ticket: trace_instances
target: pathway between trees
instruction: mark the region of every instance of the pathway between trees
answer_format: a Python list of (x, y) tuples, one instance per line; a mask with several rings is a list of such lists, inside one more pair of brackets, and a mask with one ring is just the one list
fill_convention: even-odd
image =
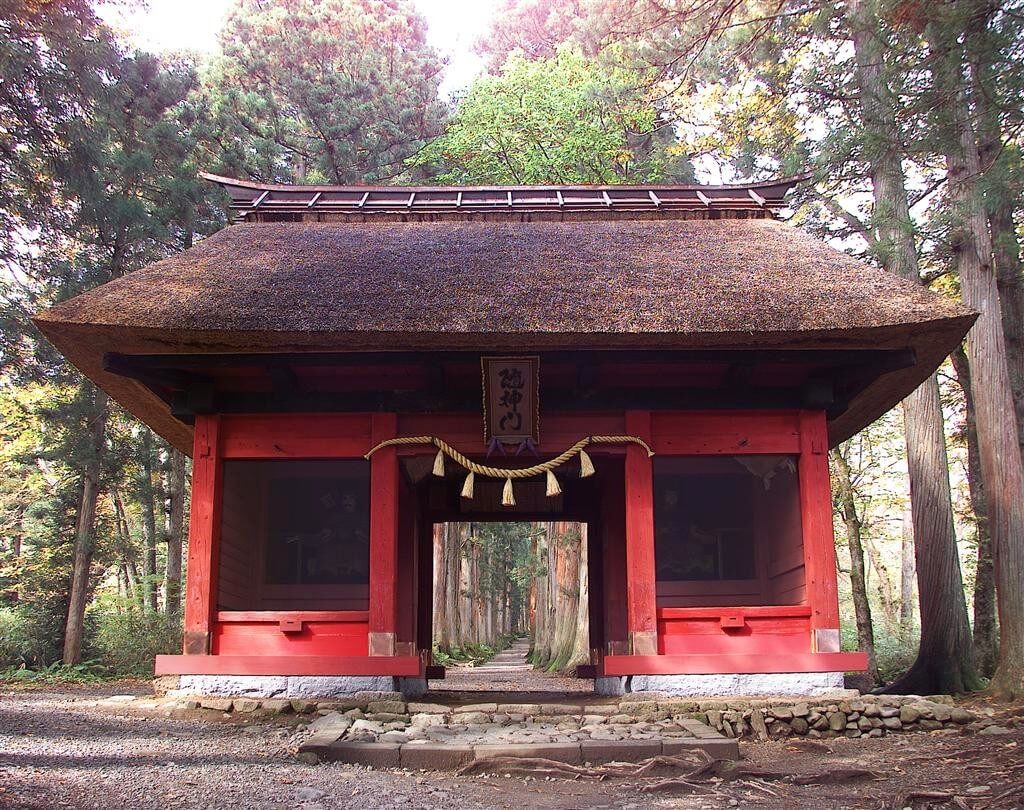
[(445, 679), (429, 681), (430, 691), (447, 692), (507, 692), (593, 694), (593, 679), (566, 677), (534, 669), (527, 658), (530, 648), (529, 638), (516, 640), (510, 648), (497, 654), (493, 659), (478, 667), (464, 666), (448, 667)]

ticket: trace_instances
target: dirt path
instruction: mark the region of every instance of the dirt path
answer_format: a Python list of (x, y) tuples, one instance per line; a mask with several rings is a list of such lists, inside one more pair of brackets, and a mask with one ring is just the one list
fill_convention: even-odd
[(448, 666), (445, 679), (429, 681), (429, 689), (435, 692), (467, 692), (472, 691), (514, 693), (563, 693), (575, 695), (593, 694), (593, 680), (561, 676), (536, 670), (527, 660), (530, 644), (529, 639), (517, 639), (512, 646), (481, 666)]
[[(376, 771), (341, 764), (307, 765), (294, 760), (289, 744), (296, 718), (250, 726), (226, 721), (217, 715), (179, 717), (131, 715), (126, 708), (93, 705), (94, 698), (129, 691), (121, 684), (101, 689), (11, 691), (0, 688), (0, 806), (19, 808), (115, 808), (119, 810), (179, 808), (304, 808), (308, 810), (340, 808), (594, 808), (714, 810), (732, 807), (821, 809), (825, 808), (1018, 808), (1024, 805), (1024, 710), (1004, 713), (1000, 720), (1007, 732), (996, 735), (964, 735), (955, 731), (896, 735), (881, 739), (740, 743), (745, 764), (785, 774), (819, 774), (829, 769), (856, 767), (876, 772), (877, 778), (807, 785), (756, 777), (727, 782), (701, 777), (669, 793), (644, 793), (658, 778), (598, 781), (513, 777), (460, 777), (447, 774)], [(955, 796), (959, 804), (939, 798), (907, 798), (912, 792)]]

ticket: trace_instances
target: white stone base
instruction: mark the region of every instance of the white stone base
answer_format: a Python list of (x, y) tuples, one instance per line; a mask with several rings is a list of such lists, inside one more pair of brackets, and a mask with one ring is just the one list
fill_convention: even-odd
[(175, 694), (210, 695), (262, 698), (326, 698), (354, 696), (357, 692), (373, 692), (392, 693), (400, 690), (399, 681), (413, 681), (418, 679), (400, 679), (389, 676), (245, 676), (223, 675), (181, 675)]
[(844, 688), (844, 674), (840, 672), (820, 673), (722, 674), (660, 675), (636, 675), (629, 677), (627, 691), (632, 692), (660, 692), (675, 696), (688, 697), (699, 697), (781, 695), (810, 696), (833, 692)]
[(622, 676), (601, 676), (594, 679), (594, 690), (596, 695), (613, 697), (625, 695), (627, 688), (627, 678)]

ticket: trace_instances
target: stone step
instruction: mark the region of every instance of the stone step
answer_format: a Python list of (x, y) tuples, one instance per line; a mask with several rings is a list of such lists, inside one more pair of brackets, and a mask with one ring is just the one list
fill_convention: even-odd
[(590, 764), (596, 765), (611, 762), (639, 762), (660, 755), (679, 755), (700, 751), (715, 759), (735, 760), (739, 758), (737, 740), (715, 735), (699, 739), (645, 740), (593, 740), (578, 742), (562, 742), (465, 745), (454, 742), (409, 742), (405, 743), (336, 741), (325, 744), (323, 739), (305, 742), (299, 750), (301, 756), (323, 762), (340, 762), (383, 768), (400, 768), (443, 771), (456, 770), (474, 761), (497, 757), (533, 758), (539, 757), (575, 765)]

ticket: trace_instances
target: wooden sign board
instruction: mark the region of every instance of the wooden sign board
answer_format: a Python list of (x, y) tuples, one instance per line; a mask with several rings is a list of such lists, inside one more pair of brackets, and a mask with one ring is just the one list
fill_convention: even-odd
[(539, 357), (481, 357), (483, 380), (485, 443), (489, 444), (493, 441), (519, 443), (529, 440), (539, 443)]

